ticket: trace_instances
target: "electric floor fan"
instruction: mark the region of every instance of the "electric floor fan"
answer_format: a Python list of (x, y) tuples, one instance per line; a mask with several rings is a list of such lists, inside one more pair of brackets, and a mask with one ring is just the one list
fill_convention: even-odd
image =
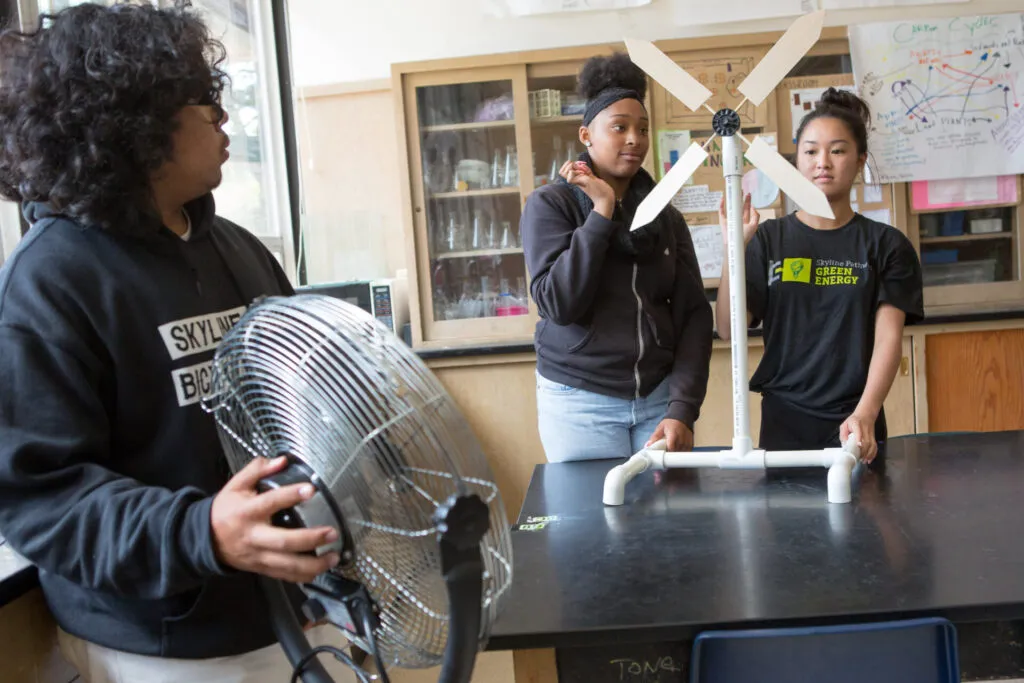
[[(359, 308), (326, 295), (265, 298), (255, 302), (220, 343), (213, 359), (212, 390), (202, 404), (214, 417), (230, 467), (235, 473), (254, 458), (288, 456), (287, 469), (261, 482), (263, 489), (307, 481), (317, 488), (313, 498), (279, 514), (272, 522), (285, 527), (335, 526), (341, 539), (316, 553), (339, 552), (342, 564), (300, 587), (306, 601), (300, 608), (310, 622), (330, 622), (375, 660), (378, 677), (387, 682), (387, 667), (422, 668), (440, 665), (442, 683), (466, 683), (512, 579), (512, 552), (505, 510), (491, 470), (476, 439), (452, 399), (422, 361), (389, 330)], [(332, 680), (315, 657), (326, 650), (351, 667), (364, 682), (368, 675), (343, 652), (333, 648), (310, 648), (282, 582), (265, 579), (262, 584), (271, 607), (275, 631), (294, 669), (293, 682), (324, 683)]]
[[(736, 469), (761, 469), (773, 467), (828, 467), (827, 486), (829, 503), (850, 503), (852, 472), (860, 457), (859, 445), (850, 439), (842, 447), (811, 451), (768, 452), (753, 448), (749, 431), (746, 298), (745, 287), (736, 284), (746, 282), (742, 216), (742, 159), (743, 155), (806, 212), (820, 217), (834, 218), (827, 196), (804, 176), (759, 136), (751, 143), (741, 134), (738, 110), (748, 101), (758, 106), (819, 39), (824, 19), (823, 10), (799, 17), (736, 89), (745, 97), (735, 109), (725, 108), (715, 111), (706, 103), (713, 93), (649, 42), (630, 39), (625, 40), (630, 59), (693, 112), (705, 107), (713, 116), (713, 134), (703, 146), (693, 142), (637, 209), (630, 230), (634, 230), (651, 222), (709, 156), (705, 149), (717, 136), (722, 138), (722, 163), (725, 185), (728, 244), (727, 264), (730, 281), (733, 423), (733, 448), (717, 452), (667, 453), (664, 439), (639, 452), (607, 474), (602, 498), (605, 505), (623, 505), (625, 487), (632, 478), (649, 469), (720, 467)], [(743, 153), (741, 141), (748, 147)]]

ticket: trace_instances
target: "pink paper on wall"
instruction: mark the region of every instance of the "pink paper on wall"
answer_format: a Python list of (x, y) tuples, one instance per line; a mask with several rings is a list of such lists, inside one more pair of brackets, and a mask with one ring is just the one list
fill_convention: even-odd
[(919, 211), (966, 208), (966, 207), (1013, 203), (1017, 201), (1017, 175), (1004, 175), (957, 180), (919, 181), (912, 182), (912, 209)]

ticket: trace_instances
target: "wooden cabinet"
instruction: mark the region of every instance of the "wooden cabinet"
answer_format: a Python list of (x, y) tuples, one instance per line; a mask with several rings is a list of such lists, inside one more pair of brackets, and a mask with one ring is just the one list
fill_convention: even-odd
[(1024, 328), (945, 332), (926, 336), (923, 341), (926, 351), (927, 409), (928, 431), (990, 431), (1024, 429)]
[(27, 682), (70, 683), (79, 679), (75, 670), (64, 660), (59, 651), (57, 640), (57, 626), (47, 606), (41, 589), (35, 588), (0, 608), (0, 642), (4, 643), (3, 656), (0, 660), (0, 680), (15, 683)]
[(458, 406), (472, 429), (489, 461), (511, 522), (517, 517), (535, 465), (546, 462), (537, 427), (535, 355), (528, 353), (497, 356), (477, 357), (471, 360), (458, 358), (431, 360), (428, 365)]
[(915, 414), (915, 393), (913, 363), (913, 347), (912, 338), (908, 335), (903, 338), (901, 361), (891, 388), (883, 404), (886, 417), (888, 433), (891, 438), (916, 433)]

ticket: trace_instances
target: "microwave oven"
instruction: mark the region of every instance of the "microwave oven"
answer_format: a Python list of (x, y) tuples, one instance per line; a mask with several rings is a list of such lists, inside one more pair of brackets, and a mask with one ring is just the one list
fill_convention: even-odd
[(403, 337), (403, 328), (409, 320), (408, 297), (405, 285), (407, 280), (403, 278), (389, 278), (383, 279), (365, 280), (309, 285), (296, 288), (296, 292), (300, 294), (306, 293), (332, 296), (357, 306), (367, 312), (398, 336)]

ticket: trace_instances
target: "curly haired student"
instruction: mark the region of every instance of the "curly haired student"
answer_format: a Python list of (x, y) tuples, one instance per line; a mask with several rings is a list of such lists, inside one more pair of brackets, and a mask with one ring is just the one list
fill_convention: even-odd
[[(285, 681), (292, 673), (272, 629), (258, 574), (294, 582), (309, 580), (338, 560), (306, 553), (337, 532), (332, 529), (287, 530), (272, 526), (269, 516), (311, 494), (295, 486), (258, 494), (255, 482), (284, 464), (258, 460), (231, 478), (213, 419), (201, 409), (200, 398), (209, 387), (211, 359), (218, 341), (257, 296), (292, 294), (291, 284), (269, 251), (252, 234), (216, 215), (212, 190), (219, 185), (228, 155), (221, 98), (223, 49), (191, 10), (124, 4), (107, 7), (86, 3), (42, 18), (38, 31), (0, 34), (0, 195), (21, 202), (31, 228), (0, 271), (0, 526), (9, 544), (37, 566), (42, 590), (57, 622), (61, 650), (87, 683), (187, 681)], [(335, 634), (322, 627), (309, 632), (314, 642)]]

